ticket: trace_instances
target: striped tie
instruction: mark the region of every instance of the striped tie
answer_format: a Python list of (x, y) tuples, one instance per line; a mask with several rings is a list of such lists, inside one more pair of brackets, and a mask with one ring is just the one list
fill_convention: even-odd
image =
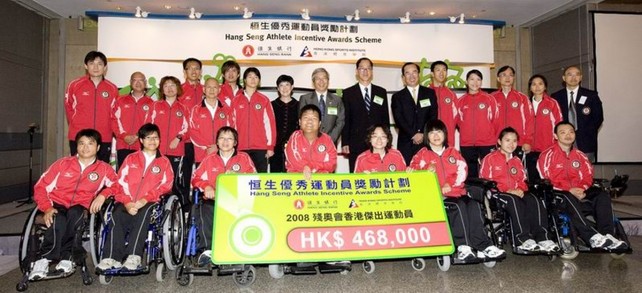
[(369, 113), (370, 109), (371, 101), (370, 96), (368, 92), (368, 87), (364, 88), (365, 92), (365, 97), (364, 95), (365, 101), (366, 109)]
[(319, 106), (321, 114), (321, 119), (323, 119), (326, 113), (326, 105), (324, 99), (324, 95), (320, 95)]

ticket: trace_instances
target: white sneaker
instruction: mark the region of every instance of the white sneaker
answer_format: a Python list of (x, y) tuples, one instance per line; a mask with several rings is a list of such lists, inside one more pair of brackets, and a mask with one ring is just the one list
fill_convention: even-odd
[(62, 273), (67, 274), (72, 272), (74, 268), (74, 265), (72, 261), (68, 260), (62, 260), (56, 265), (55, 270)]
[(129, 270), (134, 270), (138, 269), (141, 264), (141, 257), (137, 255), (129, 255), (126, 260), (122, 267), (124, 267)]
[(97, 270), (104, 271), (114, 268), (114, 269), (118, 269), (122, 267), (123, 265), (119, 262), (113, 259), (109, 258), (105, 258), (100, 261), (100, 262), (96, 267)]
[(538, 245), (542, 251), (547, 252), (554, 252), (559, 250), (559, 245), (551, 240), (545, 240), (543, 241), (538, 242)]
[(468, 261), (472, 260), (476, 258), (475, 254), (472, 251), (471, 247), (466, 245), (459, 245), (457, 249), (458, 253), (457, 255), (457, 259), (461, 261)]
[(594, 234), (590, 239), (590, 244), (591, 248), (601, 248), (605, 249), (609, 247), (614, 242), (607, 237), (599, 233)]
[(490, 246), (483, 250), (483, 255), (488, 258), (499, 258), (506, 255), (506, 253), (504, 250), (497, 247), (493, 245)]
[(532, 239), (529, 239), (525, 241), (519, 246), (517, 248), (524, 251), (530, 251), (530, 252), (539, 250), (538, 244)]
[(613, 242), (612, 244), (608, 246), (608, 249), (612, 250), (615, 249), (624, 249), (628, 247), (627, 243), (616, 238), (610, 234), (605, 234), (606, 238), (607, 238)]
[(46, 259), (47, 258), (42, 258), (34, 263), (33, 267), (29, 275), (29, 280), (38, 280), (46, 277), (49, 270), (49, 266), (50, 260)]
[(197, 261), (198, 265), (202, 267), (208, 265), (210, 262), (211, 264), (211, 250), (206, 250), (202, 253), (201, 253)]

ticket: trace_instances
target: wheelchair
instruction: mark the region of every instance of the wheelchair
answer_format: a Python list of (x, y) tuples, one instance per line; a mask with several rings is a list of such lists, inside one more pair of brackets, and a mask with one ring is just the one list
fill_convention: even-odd
[[(319, 273), (323, 274), (330, 273), (338, 273), (345, 275), (352, 270), (352, 263), (349, 261), (340, 261), (336, 262), (314, 262), (282, 264), (271, 264), (268, 266), (268, 270), (271, 277), (277, 279), (283, 278), (284, 274), (303, 275), (313, 275)], [(365, 261), (363, 264), (364, 271), (369, 274), (374, 272), (374, 261)], [(366, 266), (370, 266), (367, 269)]]
[[(175, 270), (183, 261), (184, 217), (182, 204), (176, 195), (162, 196), (161, 201), (152, 206), (152, 213), (142, 258), (142, 266), (135, 270), (128, 270), (123, 268), (111, 269), (98, 273), (99, 282), (104, 285), (110, 284), (114, 276), (123, 275), (130, 275), (150, 274), (151, 266), (155, 264), (155, 276), (157, 281), (161, 282), (166, 278), (168, 270)], [(116, 203), (110, 198), (103, 206), (103, 210), (91, 216), (89, 226), (91, 239), (90, 244), (92, 260), (96, 266), (103, 257), (103, 253), (105, 242), (113, 227), (111, 225), (112, 213)]]
[[(72, 255), (75, 265), (74, 270), (68, 273), (63, 273), (50, 270), (46, 277), (38, 280), (29, 280), (29, 275), (38, 253), (44, 238), (45, 232), (47, 228), (44, 223), (43, 213), (35, 207), (30, 213), (24, 226), (19, 245), (19, 266), (23, 274), (21, 280), (16, 286), (16, 291), (24, 291), (28, 289), (28, 283), (33, 282), (68, 277), (74, 273), (77, 267), (80, 267), (82, 280), (84, 285), (91, 285), (94, 279), (88, 269), (86, 262), (86, 252), (83, 248), (79, 251), (74, 251), (72, 246)], [(76, 237), (80, 237), (83, 242), (89, 240), (87, 222), (87, 211), (83, 216), (83, 223), (76, 233)], [(75, 244), (77, 239), (73, 240)]]

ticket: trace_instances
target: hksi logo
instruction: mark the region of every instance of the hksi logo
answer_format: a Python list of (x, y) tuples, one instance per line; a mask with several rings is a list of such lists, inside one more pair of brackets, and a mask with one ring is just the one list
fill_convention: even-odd
[(312, 57), (312, 53), (311, 52), (308, 48), (309, 47), (305, 46), (300, 55), (300, 57)]

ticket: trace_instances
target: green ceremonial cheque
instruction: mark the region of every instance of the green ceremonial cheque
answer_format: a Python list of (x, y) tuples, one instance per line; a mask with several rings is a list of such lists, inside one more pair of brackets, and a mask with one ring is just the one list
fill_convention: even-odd
[(452, 254), (454, 249), (436, 174), (426, 171), (362, 174), (313, 174), (311, 180), (305, 180), (302, 174), (227, 174), (218, 177), (214, 216), (212, 257), (214, 264), (233, 264), (278, 263), (405, 258)]

